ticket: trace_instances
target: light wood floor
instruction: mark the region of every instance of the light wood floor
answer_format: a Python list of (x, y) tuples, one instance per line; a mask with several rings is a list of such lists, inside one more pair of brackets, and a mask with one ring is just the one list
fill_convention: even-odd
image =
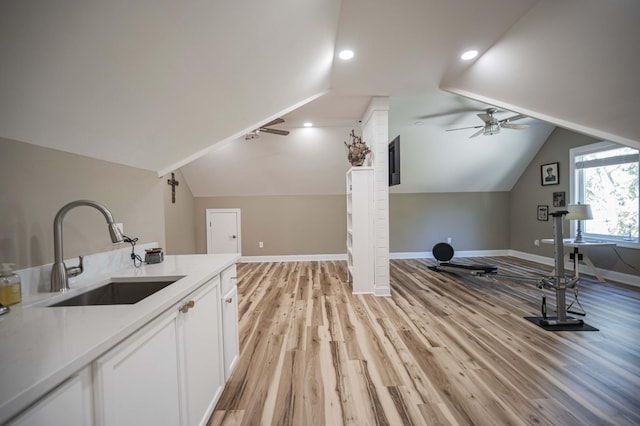
[[(485, 425), (518, 424), (568, 425), (640, 425), (640, 290), (582, 280), (579, 297), (587, 312), (585, 322), (601, 330), (597, 332), (549, 332), (525, 320), (523, 316), (539, 316), (542, 291), (527, 283), (439, 273), (429, 270), (432, 260), (391, 261), (392, 298), (350, 294), (345, 262), (309, 262), (242, 264), (238, 267), (241, 357), (210, 421), (209, 425), (410, 425), (468, 424)], [(473, 262), (497, 264), (501, 273), (539, 277), (549, 273), (549, 268), (512, 257), (477, 259)], [(550, 316), (555, 306), (554, 294), (546, 291)]]

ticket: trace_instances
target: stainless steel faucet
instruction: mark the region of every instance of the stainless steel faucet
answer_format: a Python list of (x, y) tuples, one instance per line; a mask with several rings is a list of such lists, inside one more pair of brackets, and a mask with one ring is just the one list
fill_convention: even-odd
[(104, 216), (107, 222), (110, 236), (113, 243), (123, 242), (122, 234), (116, 225), (111, 213), (103, 204), (88, 200), (78, 200), (69, 203), (62, 207), (55, 216), (54, 223), (54, 262), (51, 273), (51, 292), (63, 292), (69, 290), (68, 280), (68, 276), (76, 276), (83, 272), (82, 260), (82, 256), (79, 257), (79, 265), (76, 267), (67, 268), (63, 260), (63, 248), (62, 227), (65, 214), (72, 209), (79, 206), (87, 206), (92, 207), (100, 211)]

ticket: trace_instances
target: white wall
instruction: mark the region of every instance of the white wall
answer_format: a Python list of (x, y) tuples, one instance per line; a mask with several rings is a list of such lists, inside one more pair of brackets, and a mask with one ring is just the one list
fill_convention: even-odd
[(640, 148), (640, 128), (637, 117), (640, 113), (640, 85), (637, 80), (640, 73), (640, 59), (637, 54), (640, 37), (640, 2), (633, 0), (602, 1), (598, 0), (541, 0), (493, 46), (458, 78), (442, 83), (442, 87), (455, 93), (528, 115), (578, 132)]

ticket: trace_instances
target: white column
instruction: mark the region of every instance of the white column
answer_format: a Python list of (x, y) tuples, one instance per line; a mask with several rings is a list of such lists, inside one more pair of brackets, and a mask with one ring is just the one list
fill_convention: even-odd
[(374, 231), (375, 235), (374, 242), (375, 247), (374, 262), (374, 294), (380, 296), (390, 296), (389, 259), (389, 207), (388, 174), (388, 145), (389, 141), (388, 128), (388, 119), (389, 103), (387, 97), (374, 97), (371, 102), (362, 120), (362, 133), (363, 139), (369, 146), (372, 152), (370, 156), (370, 164), (374, 169), (373, 201), (374, 205)]

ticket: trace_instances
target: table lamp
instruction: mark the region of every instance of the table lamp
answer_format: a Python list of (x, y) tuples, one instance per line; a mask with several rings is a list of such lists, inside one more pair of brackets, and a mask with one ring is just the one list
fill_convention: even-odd
[(569, 220), (577, 220), (577, 228), (576, 235), (574, 241), (576, 243), (583, 243), (584, 241), (582, 236), (581, 221), (593, 219), (591, 208), (589, 204), (582, 204), (579, 202), (576, 204), (569, 204), (567, 207), (568, 214), (564, 217)]

